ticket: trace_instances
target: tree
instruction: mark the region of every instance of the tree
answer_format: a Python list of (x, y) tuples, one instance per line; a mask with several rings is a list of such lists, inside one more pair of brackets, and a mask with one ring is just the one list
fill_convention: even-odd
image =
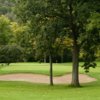
[[(91, 13), (91, 15), (89, 19), (88, 18), (88, 23), (86, 27), (86, 30), (88, 34), (86, 38), (85, 36), (85, 39), (84, 37), (85, 42), (82, 46), (84, 54), (83, 55), (84, 59), (83, 59), (85, 63), (84, 64), (82, 67), (85, 67), (83, 68), (87, 71), (85, 72), (89, 72), (89, 68), (91, 67), (95, 68), (96, 67), (96, 63), (94, 62), (97, 56), (96, 53), (97, 55), (98, 50), (100, 47), (98, 40), (99, 42), (100, 40), (99, 36), (100, 38), (100, 23), (99, 25), (100, 21), (100, 13), (94, 12), (95, 13)], [(87, 39), (87, 37), (89, 37), (91, 38), (89, 38)], [(85, 45), (88, 44), (89, 43), (89, 45)]]
[[(49, 0), (18, 0), (17, 13), (18, 16), (20, 17), (21, 21), (25, 22), (30, 21), (34, 23), (34, 17), (37, 17), (39, 22), (37, 26), (39, 27), (41, 26), (40, 24), (44, 21), (42, 20), (48, 19), (47, 22), (49, 22), (49, 19), (56, 19), (54, 18), (61, 20), (56, 22), (59, 23), (60, 27), (62, 30), (62, 32), (65, 31), (68, 37), (72, 39), (73, 42), (72, 47), (73, 64), (72, 73), (72, 83), (70, 83), (74, 86), (79, 86), (79, 57), (80, 49), (85, 43), (84, 41), (91, 37), (88, 36), (88, 31), (86, 31), (86, 26), (88, 22), (88, 20), (92, 12), (99, 12), (100, 10), (100, 5), (99, 0), (87, 0), (89, 1), (83, 0)], [(50, 33), (52, 33), (52, 30), (50, 30)], [(84, 35), (87, 38), (83, 38)], [(35, 25), (33, 24), (31, 23), (31, 25)], [(97, 32), (96, 34), (93, 34), (96, 36)], [(87, 45), (89, 45), (88, 43), (87, 41)], [(33, 30), (36, 29), (35, 27)], [(94, 6), (95, 5), (97, 6)]]
[(13, 9), (15, 4), (15, 0), (0, 0), (0, 15), (4, 15), (13, 20), (14, 18), (15, 20), (15, 14), (14, 16)]
[(2, 15), (0, 17), (0, 45), (4, 45), (8, 44), (9, 40), (10, 42), (11, 30), (10, 25), (10, 21), (6, 16)]
[[(72, 54), (71, 53), (72, 41), (73, 43), (72, 39), (69, 38), (65, 36), (64, 38), (63, 36), (63, 39), (62, 43), (60, 43), (60, 46), (58, 50), (58, 55), (60, 55), (61, 59), (61, 61), (62, 63), (66, 61), (68, 61), (66, 62), (72, 61)], [(58, 41), (59, 42), (62, 42), (60, 41), (59, 40), (58, 38)]]
[[(5, 63), (9, 64), (13, 62), (17, 62), (22, 60), (21, 56), (23, 52), (22, 48), (19, 46), (17, 45), (19, 45), (17, 41), (14, 40), (16, 40), (15, 36), (15, 32), (13, 31), (13, 27), (11, 26), (13, 26), (11, 21), (10, 20), (10, 19), (3, 15), (1, 15), (0, 18), (0, 63)], [(21, 29), (20, 31), (22, 31)]]
[[(72, 83), (70, 83), (74, 86), (79, 86), (78, 69), (79, 65), (79, 54), (82, 42), (83, 44), (86, 42), (83, 43), (82, 39), (79, 38), (82, 38), (82, 34), (83, 35), (87, 36), (87, 39), (92, 37), (88, 37), (88, 33), (85, 28), (85, 27), (87, 23), (87, 21), (91, 14), (91, 12), (96, 11), (98, 11), (99, 7), (99, 5), (94, 6), (94, 4), (98, 4), (99, 1), (97, 0), (96, 1), (92, 3), (89, 1), (80, 1), (76, 0), (78, 1), (73, 0), (65, 1), (63, 0), (62, 2), (61, 0), (53, 1), (48, 0), (49, 5), (51, 6), (48, 6), (53, 8), (51, 8), (53, 13), (48, 14), (47, 16), (51, 15), (52, 16), (58, 16), (64, 19), (68, 24), (66, 25), (66, 29), (68, 26), (69, 30), (69, 35), (70, 37), (73, 41), (73, 63), (72, 78)], [(97, 33), (98, 35), (98, 31), (95, 35), (95, 37)], [(96, 60), (94, 59), (92, 60), (90, 61), (92, 61)], [(49, 11), (51, 10), (47, 11), (47, 12), (51, 12)], [(89, 45), (88, 43), (87, 45)], [(52, 6), (53, 5), (55, 6)]]
[(24, 51), (24, 55), (23, 58), (24, 56), (24, 61), (30, 61), (31, 58), (31, 61), (35, 59), (34, 55), (35, 57), (35, 53), (33, 52), (35, 52), (34, 47), (34, 39), (32, 35), (33, 34), (30, 34), (28, 33), (29, 29), (28, 25), (18, 24), (20, 23), (15, 22), (11, 22), (11, 26), (10, 24), (11, 27), (13, 38), (12, 40), (13, 44), (16, 44), (22, 47)]
[[(34, 35), (36, 39), (35, 38), (36, 44), (36, 51), (38, 52), (37, 55), (39, 55), (43, 54), (44, 57), (44, 53), (45, 54), (49, 56), (50, 68), (50, 84), (53, 85), (53, 67), (52, 69), (53, 58), (56, 52), (55, 52), (57, 47), (55, 47), (55, 43), (58, 37), (59, 38), (62, 34), (60, 33), (63, 33), (61, 29), (61, 25), (59, 24), (63, 24), (58, 18), (54, 17), (48, 17), (43, 14), (45, 13), (39, 14), (37, 13), (39, 12), (34, 13), (33, 17), (31, 14), (29, 14), (33, 11), (35, 11), (35, 9), (34, 8), (30, 10), (27, 10), (27, 14), (23, 13), (23, 15), (22, 14), (22, 12), (21, 11), (26, 9), (30, 6), (29, 5), (33, 4), (32, 5), (38, 1), (35, 2), (31, 1), (27, 1), (27, 4), (25, 7), (27, 8), (23, 9), (22, 5), (25, 6), (23, 5), (26, 1), (22, 1), (24, 0), (20, 1), (19, 0), (19, 4), (17, 8), (17, 16), (20, 17), (21, 21), (24, 22), (30, 21), (31, 24), (31, 28)], [(43, 1), (43, 5), (45, 4)], [(26, 16), (23, 17), (23, 16), (24, 15)], [(31, 15), (31, 17), (29, 16)], [(38, 26), (37, 24), (38, 22)]]
[[(46, 21), (46, 24), (44, 20), (43, 22), (45, 23), (40, 27), (41, 28), (39, 34), (37, 32), (36, 39), (37, 52), (39, 56), (39, 53), (44, 55), (45, 53), (48, 57), (49, 55), (50, 70), (50, 85), (53, 85), (53, 59), (57, 51), (58, 47), (59, 44), (60, 46), (60, 43), (57, 43), (57, 39), (61, 37), (62, 33), (61, 35), (60, 31), (61, 33), (60, 26), (57, 22), (59, 20), (55, 18), (51, 18), (50, 20), (49, 18), (49, 21)], [(47, 20), (48, 20), (48, 19), (44, 18)]]
[(1, 46), (0, 49), (0, 63), (6, 63), (8, 66), (10, 63), (14, 63), (17, 62), (22, 61), (22, 59), (23, 49), (21, 47), (13, 45), (8, 45), (4, 46)]

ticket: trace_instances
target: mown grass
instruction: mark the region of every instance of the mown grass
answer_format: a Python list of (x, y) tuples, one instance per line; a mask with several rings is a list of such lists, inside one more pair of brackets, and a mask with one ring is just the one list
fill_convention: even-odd
[(98, 82), (93, 83), (89, 84), (91, 83), (87, 84), (84, 84), (84, 87), (78, 88), (73, 88), (66, 85), (56, 85), (52, 87), (48, 85), (44, 84), (33, 84), (21, 82), (0, 82), (0, 100), (100, 100), (100, 81)]
[[(1, 66), (0, 64), (0, 74), (4, 74), (19, 73), (29, 73), (40, 74), (44, 74), (49, 75), (49, 64), (47, 63), (14, 63), (12, 64), (8, 65), (10, 66), (5, 65), (7, 66)], [(62, 75), (68, 73), (70, 73), (72, 70), (72, 66), (71, 68), (72, 64), (73, 63), (65, 63), (59, 64), (55, 63), (54, 65), (53, 63), (53, 68), (54, 72), (53, 70), (54, 76)], [(99, 72), (98, 68), (94, 69), (92, 69), (89, 71), (95, 72)], [(84, 72), (83, 68), (80, 67), (80, 73), (84, 73)], [(99, 67), (100, 65), (99, 61), (98, 63), (97, 63)], [(80, 63), (80, 65), (81, 67), (82, 63)]]
[[(29, 73), (40, 74), (44, 74), (49, 75), (49, 64), (47, 63), (16, 63), (18, 64), (14, 63), (9, 66), (1, 66), (0, 74), (7, 74), (11, 73), (9, 74), (14, 73)], [(59, 75), (61, 75), (71, 72), (71, 63), (66, 63), (68, 64), (64, 63), (62, 64), (53, 64), (54, 76)]]
[[(70, 87), (66, 84), (67, 85), (58, 85), (50, 86), (46, 84), (34, 84), (26, 82), (8, 82), (0, 81), (0, 100), (100, 100), (100, 63), (98, 63), (98, 67), (95, 69), (91, 69), (89, 74), (88, 72), (88, 76), (89, 75), (96, 78), (98, 80), (95, 82), (84, 84), (80, 84), (83, 86), (80, 88), (74, 88)], [(23, 72), (23, 73), (27, 72), (31, 73), (36, 73), (35, 71), (37, 71), (37, 73), (45, 74), (49, 75), (48, 74), (49, 66), (48, 64), (41, 64), (41, 66), (37, 63), (20, 63), (18, 64), (12, 64), (8, 67), (6, 67), (2, 68), (0, 72), (4, 74), (7, 70), (7, 73), (12, 73), (14, 71), (18, 73), (19, 72)], [(71, 63), (67, 64), (69, 65), (65, 64), (54, 64), (54, 70), (56, 74), (54, 75), (60, 75), (71, 72)], [(80, 73), (84, 73), (84, 72), (81, 67), (80, 69)]]

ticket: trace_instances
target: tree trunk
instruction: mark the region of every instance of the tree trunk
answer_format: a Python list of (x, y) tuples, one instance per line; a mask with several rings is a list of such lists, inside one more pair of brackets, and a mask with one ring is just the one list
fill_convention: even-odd
[(64, 57), (63, 58), (64, 55), (64, 50), (62, 50), (61, 55), (61, 63), (65, 62), (64, 61), (64, 58), (63, 60)]
[(79, 87), (80, 86), (79, 81), (79, 48), (77, 43), (77, 39), (74, 39), (73, 42), (73, 61), (72, 74), (72, 81), (71, 85), (77, 87)]
[(52, 60), (52, 56), (50, 54), (49, 58), (50, 68), (50, 85), (53, 85), (53, 69), (52, 66), (53, 68)]
[(46, 54), (44, 54), (44, 63), (46, 63)]
[(77, 28), (78, 30), (76, 23), (75, 25), (73, 11), (74, 11), (73, 8), (73, 0), (70, 0), (69, 4), (69, 8), (70, 20), (70, 28), (72, 32), (73, 44), (73, 62), (72, 75), (72, 84), (71, 82), (72, 86), (78, 87), (79, 85), (80, 87), (79, 82), (79, 60), (78, 62), (79, 58), (79, 49), (77, 41), (78, 36), (78, 32)]

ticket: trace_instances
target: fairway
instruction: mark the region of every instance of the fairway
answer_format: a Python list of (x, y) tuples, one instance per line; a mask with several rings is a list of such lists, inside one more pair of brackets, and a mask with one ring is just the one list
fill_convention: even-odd
[[(49, 75), (49, 63), (16, 63), (18, 64), (14, 63), (12, 64), (9, 65), (11, 66), (1, 66), (0, 74), (7, 74), (11, 73), (9, 74), (14, 73), (29, 73), (38, 74), (42, 74)], [(54, 65), (53, 63), (54, 76), (64, 75), (64, 74), (72, 72), (71, 71), (71, 63), (67, 63), (59, 64), (55, 63)]]
[[(8, 66), (4, 65), (6, 66), (1, 66), (0, 64), (0, 74), (4, 74), (19, 73), (27, 73), (40, 74), (49, 75), (49, 70), (50, 66), (49, 68), (49, 63), (13, 63)], [(70, 73), (71, 73), (72, 69), (72, 63), (61, 63), (63, 64), (59, 63), (54, 63), (53, 66), (53, 75), (55, 76), (59, 76), (64, 75)], [(98, 68), (99, 70), (100, 68), (100, 64), (98, 61), (97, 63), (97, 67), (95, 69), (91, 68), (90, 70), (91, 74), (93, 72), (99, 72)], [(81, 65), (84, 63), (80, 63), (80, 69), (80, 73), (85, 73), (84, 69), (81, 67)]]
[(33, 84), (18, 82), (0, 82), (0, 99), (3, 100), (100, 100), (100, 94), (99, 96), (100, 90), (100, 85), (99, 83), (93, 84), (95, 83), (89, 84), (85, 84), (85, 86), (81, 88), (74, 88), (62, 85), (57, 85), (52, 87), (48, 85), (42, 84)]
[[(88, 73), (88, 75), (93, 77), (97, 79), (97, 81), (89, 83), (81, 84), (83, 86), (80, 88), (74, 88), (70, 87), (66, 84), (67, 85), (54, 85), (53, 87), (46, 84), (36, 84), (24, 82), (8, 82), (0, 81), (0, 100), (100, 100), (100, 95), (99, 97), (100, 89), (100, 74), (99, 69), (100, 71), (100, 63), (98, 63), (98, 67), (95, 69), (91, 69), (90, 73)], [(42, 64), (36, 63), (15, 63), (17, 64), (12, 64), (9, 66), (4, 66), (0, 71), (1, 74), (20, 73), (33, 73), (49, 75), (49, 64), (40, 63)], [(65, 63), (61, 64), (54, 64), (54, 75), (56, 76), (63, 75), (67, 73), (71, 73), (71, 63)], [(80, 73), (84, 73), (84, 71), (80, 66)]]

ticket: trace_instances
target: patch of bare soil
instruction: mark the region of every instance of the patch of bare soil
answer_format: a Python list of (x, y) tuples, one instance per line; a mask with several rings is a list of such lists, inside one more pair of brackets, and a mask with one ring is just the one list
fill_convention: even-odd
[[(49, 84), (49, 76), (36, 74), (10, 74), (6, 75), (0, 75), (0, 80), (3, 81), (23, 81), (35, 83), (45, 83)], [(66, 84), (71, 83), (71, 74), (67, 74), (67, 75), (56, 77), (53, 78), (55, 84)], [(88, 76), (89, 75), (80, 74), (79, 77), (80, 83), (86, 83), (96, 81), (96, 79)]]

